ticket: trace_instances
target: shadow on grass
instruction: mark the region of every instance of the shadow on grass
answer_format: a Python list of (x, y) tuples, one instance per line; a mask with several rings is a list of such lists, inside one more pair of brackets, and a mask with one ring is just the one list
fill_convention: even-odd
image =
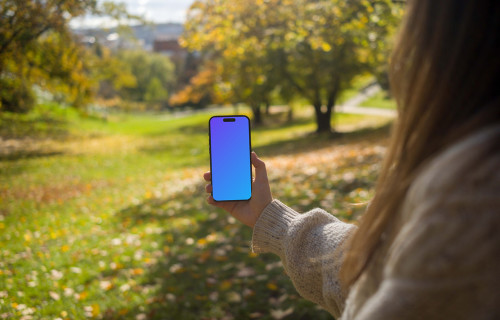
[(49, 157), (62, 154), (64, 152), (43, 149), (38, 146), (40, 141), (46, 139), (57, 139), (59, 140), (66, 139), (70, 136), (67, 126), (67, 122), (62, 120), (49, 117), (26, 118), (26, 115), (4, 113), (0, 115), (0, 161), (16, 161), (22, 159), (27, 159)]
[(68, 136), (69, 132), (67, 128), (67, 122), (62, 120), (48, 117), (42, 117), (34, 119), (25, 119), (21, 118), (17, 115), (11, 116), (3, 114), (0, 119), (0, 136), (4, 139), (19, 139), (30, 138), (34, 139), (53, 138), (64, 138)]
[(392, 122), (378, 127), (372, 127), (360, 129), (348, 132), (321, 133), (319, 134), (314, 132), (303, 135), (299, 137), (275, 142), (265, 145), (254, 147), (253, 149), (258, 154), (264, 156), (289, 155), (317, 150), (326, 147), (335, 143), (340, 144), (361, 140), (365, 140), (369, 139), (376, 140), (389, 135), (390, 129), (392, 126)]
[[(390, 129), (393, 123), (388, 123), (381, 126), (364, 128), (348, 132), (318, 133), (313, 132), (305, 133), (297, 137), (278, 141), (263, 145), (252, 146), (252, 150), (261, 156), (289, 155), (317, 150), (335, 144), (342, 144), (354, 141), (370, 139), (376, 140), (389, 135)], [(206, 153), (208, 157), (208, 128), (195, 125), (181, 127), (183, 132), (187, 135), (195, 133), (196, 139), (201, 142), (196, 146), (193, 142), (193, 147), (184, 154), (180, 154), (181, 151), (174, 141), (158, 141), (146, 147), (140, 148), (142, 152), (154, 154), (172, 151), (179, 153), (177, 156), (188, 159), (192, 156), (198, 157), (199, 153)], [(311, 119), (301, 118), (289, 124), (282, 124), (276, 127), (280, 129), (285, 128), (290, 128), (304, 124), (309, 123)], [(253, 132), (262, 135), (275, 129), (275, 126), (269, 127), (260, 127), (253, 129)]]
[(59, 151), (54, 151), (34, 150), (30, 151), (26, 150), (18, 150), (20, 151), (15, 151), (4, 154), (0, 154), (0, 162), (5, 161), (16, 161), (24, 159), (29, 159), (49, 157), (55, 156), (63, 154), (63, 152)]
[[(176, 192), (171, 192), (165, 197), (151, 199), (124, 209), (116, 213), (118, 233), (127, 233), (130, 225), (138, 232), (157, 227), (159, 231), (152, 239), (157, 249), (154, 262), (145, 267), (143, 277), (137, 280), (133, 291), (142, 293), (140, 298), (131, 299), (125, 314), (122, 310), (108, 310), (103, 319), (134, 319), (138, 316), (150, 319), (273, 319), (271, 312), (278, 312), (292, 308), (293, 312), (285, 319), (332, 319), (328, 313), (300, 297), (284, 272), (278, 257), (272, 254), (252, 255), (250, 249), (252, 230), (236, 221), (226, 213), (205, 203), (204, 183), (185, 185), (180, 181)], [(350, 179), (341, 178), (344, 171), (369, 166), (380, 161), (380, 154), (363, 156), (348, 155), (336, 165), (326, 169), (322, 178), (299, 170), (293, 174), (294, 178), (311, 187), (294, 196), (276, 192), (279, 198), (302, 212), (321, 205), (324, 193), (319, 193), (315, 199), (311, 199), (309, 191), (319, 189), (335, 194), (336, 209), (350, 203), (350, 194), (355, 190), (369, 190), (375, 181), (375, 174), (360, 170)], [(345, 135), (339, 140), (349, 142), (385, 135), (387, 128), (379, 128)], [(278, 177), (270, 182), (280, 190), (287, 184), (287, 177)], [(344, 209), (338, 209), (337, 214), (345, 219), (352, 219), (356, 212), (348, 212)], [(333, 178), (331, 170), (339, 172), (341, 177)], [(273, 150), (281, 147), (274, 145)]]
[(143, 301), (137, 301), (127, 309), (126, 316), (119, 310), (106, 312), (105, 319), (134, 319), (141, 314), (148, 319), (272, 319), (271, 310), (284, 310), (293, 307), (295, 313), (286, 319), (332, 319), (329, 314), (299, 297), (289, 279), (285, 274), (277, 256), (266, 254), (256, 256), (250, 253), (250, 244), (252, 230), (236, 221), (226, 213), (206, 204), (203, 184), (188, 186), (164, 199), (152, 199), (118, 212), (116, 216), (120, 221), (138, 227), (154, 224), (161, 227), (161, 233), (156, 235), (161, 254), (152, 265), (148, 266), (142, 279), (137, 285), (136, 291), (145, 290)]

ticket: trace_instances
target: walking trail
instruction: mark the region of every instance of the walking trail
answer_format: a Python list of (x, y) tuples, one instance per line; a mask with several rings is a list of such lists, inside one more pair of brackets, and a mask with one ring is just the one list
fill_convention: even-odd
[(360, 91), (357, 95), (343, 103), (343, 104), (336, 107), (337, 111), (345, 113), (361, 114), (368, 115), (382, 116), (391, 117), (396, 117), (398, 111), (390, 109), (375, 108), (369, 107), (360, 107), (359, 105), (364, 101), (377, 93), (381, 90), (380, 86), (375, 83), (366, 87)]

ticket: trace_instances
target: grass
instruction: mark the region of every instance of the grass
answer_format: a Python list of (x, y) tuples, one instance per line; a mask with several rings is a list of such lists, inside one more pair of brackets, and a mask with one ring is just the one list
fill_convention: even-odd
[[(372, 75), (368, 74), (364, 74), (354, 78), (349, 88), (342, 91), (336, 101), (336, 105), (340, 105), (344, 103), (348, 100), (352, 98), (360, 92), (360, 90), (372, 83), (375, 79)], [(306, 99), (302, 97), (297, 97), (291, 102), (294, 106), (294, 108), (299, 110), (310, 109), (311, 102)], [(279, 98), (277, 98), (272, 101), (272, 104), (283, 105), (287, 103)]]
[(389, 97), (385, 91), (379, 91), (373, 96), (369, 98), (361, 103), (361, 106), (366, 107), (378, 108), (385, 109), (396, 109), (396, 104), (395, 100)]
[(368, 74), (366, 75), (362, 75), (355, 78), (352, 83), (350, 87), (342, 92), (338, 100), (339, 100), (337, 104), (342, 104), (346, 102), (348, 100), (352, 98), (359, 93), (359, 91), (374, 81), (374, 77)]
[[(70, 110), (52, 106), (27, 115), (1, 115), (1, 133), (10, 150), (0, 156), (0, 318), (41, 319), (223, 319), (279, 319), (285, 310), (294, 311), (286, 319), (331, 319), (326, 312), (299, 297), (275, 256), (268, 254), (257, 256), (250, 253), (251, 230), (237, 222), (227, 214), (206, 204), (202, 174), (209, 166), (207, 128), (208, 114), (197, 114), (181, 118), (160, 114), (139, 115), (109, 114), (107, 120), (81, 116)], [(343, 137), (334, 139), (327, 135), (310, 135), (315, 126), (311, 119), (298, 118), (292, 123), (256, 128), (252, 134), (252, 146), (267, 163), (274, 196), (302, 211), (319, 205), (345, 220), (351, 220), (363, 211), (364, 205), (373, 192), (373, 183), (384, 148), (386, 129), (348, 132), (360, 125), (380, 127), (385, 120), (363, 116), (339, 114), (334, 121), (340, 131), (346, 131)], [(47, 124), (39, 125), (43, 118)]]

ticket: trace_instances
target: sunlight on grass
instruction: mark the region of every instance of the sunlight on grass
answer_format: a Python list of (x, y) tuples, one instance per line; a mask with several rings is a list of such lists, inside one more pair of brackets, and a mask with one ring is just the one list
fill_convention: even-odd
[[(167, 318), (186, 319), (234, 317), (246, 319), (250, 313), (257, 318), (269, 318), (270, 311), (293, 309), (298, 318), (331, 319), (327, 313), (299, 297), (283, 270), (277, 257), (270, 255), (257, 256), (250, 253), (251, 230), (223, 212), (207, 205), (201, 174), (209, 168), (207, 125), (210, 114), (198, 114), (173, 120), (157, 115), (110, 115), (106, 121), (93, 118), (67, 117), (68, 122), (60, 126), (69, 132), (68, 138), (34, 140), (42, 146), (30, 153), (0, 160), (0, 317), (19, 318), (30, 316), (35, 318), (108, 319)], [(345, 220), (353, 219), (362, 212), (373, 191), (373, 185), (384, 150), (386, 131), (374, 129), (365, 133), (347, 133), (341, 138), (311, 135), (315, 127), (312, 118), (297, 118), (293, 123), (253, 129), (253, 146), (267, 163), (274, 196), (303, 212), (319, 205)], [(339, 130), (382, 125), (381, 119), (355, 115), (339, 114), (333, 122)], [(40, 148), (48, 148), (59, 152), (51, 155), (39, 154)]]
[(343, 91), (342, 92), (338, 100), (337, 104), (342, 104), (346, 102), (348, 100), (352, 98), (359, 93), (361, 89), (365, 87), (371, 83), (375, 80), (373, 76), (369, 75), (363, 75), (356, 77), (352, 82), (352, 83), (351, 87)]
[(361, 103), (361, 106), (366, 107), (378, 108), (387, 109), (397, 109), (395, 100), (389, 97), (388, 98), (387, 92), (383, 91), (379, 91), (373, 96), (369, 98)]

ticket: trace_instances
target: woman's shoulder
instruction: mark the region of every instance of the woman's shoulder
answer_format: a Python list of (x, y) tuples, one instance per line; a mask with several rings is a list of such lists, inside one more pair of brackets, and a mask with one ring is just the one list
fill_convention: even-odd
[[(446, 209), (450, 205), (454, 205), (458, 208), (469, 207), (473, 204), (480, 211), (497, 212), (500, 205), (500, 126), (496, 125), (477, 132), (454, 144), (437, 156), (422, 170), (409, 189), (405, 203), (404, 215), (415, 211), (415, 207), (424, 205), (442, 207)], [(443, 210), (442, 215), (448, 215), (450, 210)]]
[(457, 279), (472, 278), (479, 274), (486, 279), (497, 275), (500, 264), (500, 235), (497, 231), (500, 227), (500, 217), (499, 213), (500, 203), (500, 151), (498, 147), (500, 140), (500, 127), (486, 129), (472, 135), (450, 147), (431, 161), (415, 180), (409, 190), (401, 211), (401, 223), (391, 247), (386, 271), (404, 277), (428, 279), (430, 282), (450, 280), (452, 284)]

